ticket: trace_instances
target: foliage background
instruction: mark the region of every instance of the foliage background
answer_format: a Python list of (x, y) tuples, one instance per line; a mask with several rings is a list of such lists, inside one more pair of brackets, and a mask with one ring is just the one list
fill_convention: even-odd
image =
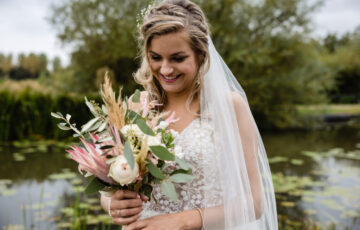
[[(302, 127), (297, 107), (301, 105), (311, 105), (331, 103), (357, 103), (360, 99), (360, 51), (360, 27), (356, 30), (340, 37), (335, 34), (329, 34), (326, 38), (316, 40), (310, 36), (312, 17), (315, 10), (322, 6), (323, 1), (315, 1), (311, 4), (305, 0), (265, 0), (261, 1), (239, 0), (195, 0), (205, 12), (211, 27), (211, 35), (216, 47), (237, 78), (247, 94), (249, 102), (258, 125), (264, 129)], [(21, 85), (21, 81), (31, 79), (40, 86), (30, 90), (22, 89), (26, 93), (6, 92), (7, 98), (20, 98), (24, 95), (35, 95), (38, 90), (43, 97), (50, 97), (46, 103), (55, 103), (53, 95), (73, 95), (66, 98), (74, 103), (72, 113), (82, 113), (82, 107), (76, 106), (83, 96), (97, 94), (98, 88), (106, 70), (110, 72), (116, 88), (122, 85), (124, 94), (129, 95), (134, 89), (139, 87), (134, 81), (132, 75), (139, 65), (139, 50), (137, 24), (138, 13), (149, 4), (150, 0), (137, 1), (127, 0), (106, 0), (100, 1), (66, 0), (51, 6), (51, 15), (47, 20), (57, 32), (58, 38), (64, 45), (74, 47), (71, 57), (71, 65), (63, 67), (59, 58), (48, 60), (45, 54), (20, 55), (16, 63), (11, 55), (0, 54), (0, 84), (6, 89), (6, 82), (13, 80)], [(5, 103), (1, 112), (2, 122), (11, 123), (19, 122), (16, 115), (11, 115), (8, 108), (16, 106), (26, 106), (4, 98)], [(21, 102), (29, 100), (37, 105), (38, 96), (24, 96), (25, 99), (17, 99)], [(48, 133), (54, 132), (53, 126), (47, 125)], [(16, 138), (20, 135), (6, 135)]]

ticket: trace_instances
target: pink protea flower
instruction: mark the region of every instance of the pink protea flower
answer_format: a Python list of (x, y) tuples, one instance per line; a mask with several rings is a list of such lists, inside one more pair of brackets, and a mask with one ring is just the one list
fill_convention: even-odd
[[(78, 169), (81, 175), (83, 170), (94, 175), (103, 181), (111, 184), (115, 184), (114, 180), (108, 177), (108, 173), (111, 165), (106, 164), (107, 159), (106, 155), (102, 156), (102, 151), (93, 144), (85, 141), (86, 140), (80, 139), (85, 148), (74, 146), (70, 147), (73, 149), (67, 151), (71, 156), (72, 159), (79, 163)], [(96, 139), (97, 137), (92, 136)]]

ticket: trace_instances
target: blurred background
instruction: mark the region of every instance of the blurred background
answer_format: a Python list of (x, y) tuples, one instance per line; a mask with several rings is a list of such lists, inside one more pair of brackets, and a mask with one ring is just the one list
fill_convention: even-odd
[[(202, 7), (210, 23), (214, 43), (246, 92), (251, 108), (261, 132), (268, 155), (276, 192), (280, 229), (360, 229), (360, 30), (360, 1), (353, 0), (193, 0)], [(78, 175), (75, 162), (67, 158), (65, 151), (74, 140), (71, 133), (58, 129), (56, 120), (50, 116), (50, 112), (70, 113), (79, 127), (91, 118), (84, 102), (84, 96), (100, 102), (98, 90), (105, 71), (109, 71), (116, 89), (122, 85), (124, 94), (128, 95), (139, 87), (134, 81), (132, 75), (139, 65), (137, 37), (138, 13), (151, 1), (115, 0), (27, 0), (0, 0), (0, 162), (0, 229), (119, 229), (111, 225), (109, 217), (100, 209), (98, 195), (86, 196), (82, 193), (87, 181)]]

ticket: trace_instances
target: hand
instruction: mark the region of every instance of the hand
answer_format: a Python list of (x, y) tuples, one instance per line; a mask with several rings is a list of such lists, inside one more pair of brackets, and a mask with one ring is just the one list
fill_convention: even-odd
[(115, 224), (123, 225), (127, 225), (132, 223), (138, 219), (143, 208), (141, 203), (149, 198), (141, 194), (141, 195), (133, 191), (125, 190), (118, 190), (112, 195), (109, 209), (112, 219)]
[(168, 229), (175, 230), (181, 230), (185, 229), (183, 225), (183, 222), (181, 217), (181, 213), (178, 213), (174, 214), (160, 215), (141, 220), (134, 222), (126, 227), (124, 230), (170, 230)]

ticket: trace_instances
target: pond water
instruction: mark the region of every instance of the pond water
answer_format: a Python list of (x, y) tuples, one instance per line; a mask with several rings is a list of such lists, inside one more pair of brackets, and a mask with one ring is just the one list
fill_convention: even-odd
[[(332, 131), (262, 133), (263, 139), (268, 155), (275, 185), (279, 218), (281, 229), (307, 229), (348, 229), (360, 229), (360, 132), (355, 130), (340, 130)], [(64, 228), (76, 225), (80, 219), (86, 219), (91, 229), (108, 229), (109, 218), (101, 209), (98, 202), (98, 195), (86, 196), (82, 194), (86, 181), (79, 176), (76, 165), (73, 161), (65, 157), (64, 151), (67, 143), (48, 141), (42, 142), (16, 142), (0, 145), (0, 159), (2, 163), (0, 170), (0, 229), (53, 229)]]

